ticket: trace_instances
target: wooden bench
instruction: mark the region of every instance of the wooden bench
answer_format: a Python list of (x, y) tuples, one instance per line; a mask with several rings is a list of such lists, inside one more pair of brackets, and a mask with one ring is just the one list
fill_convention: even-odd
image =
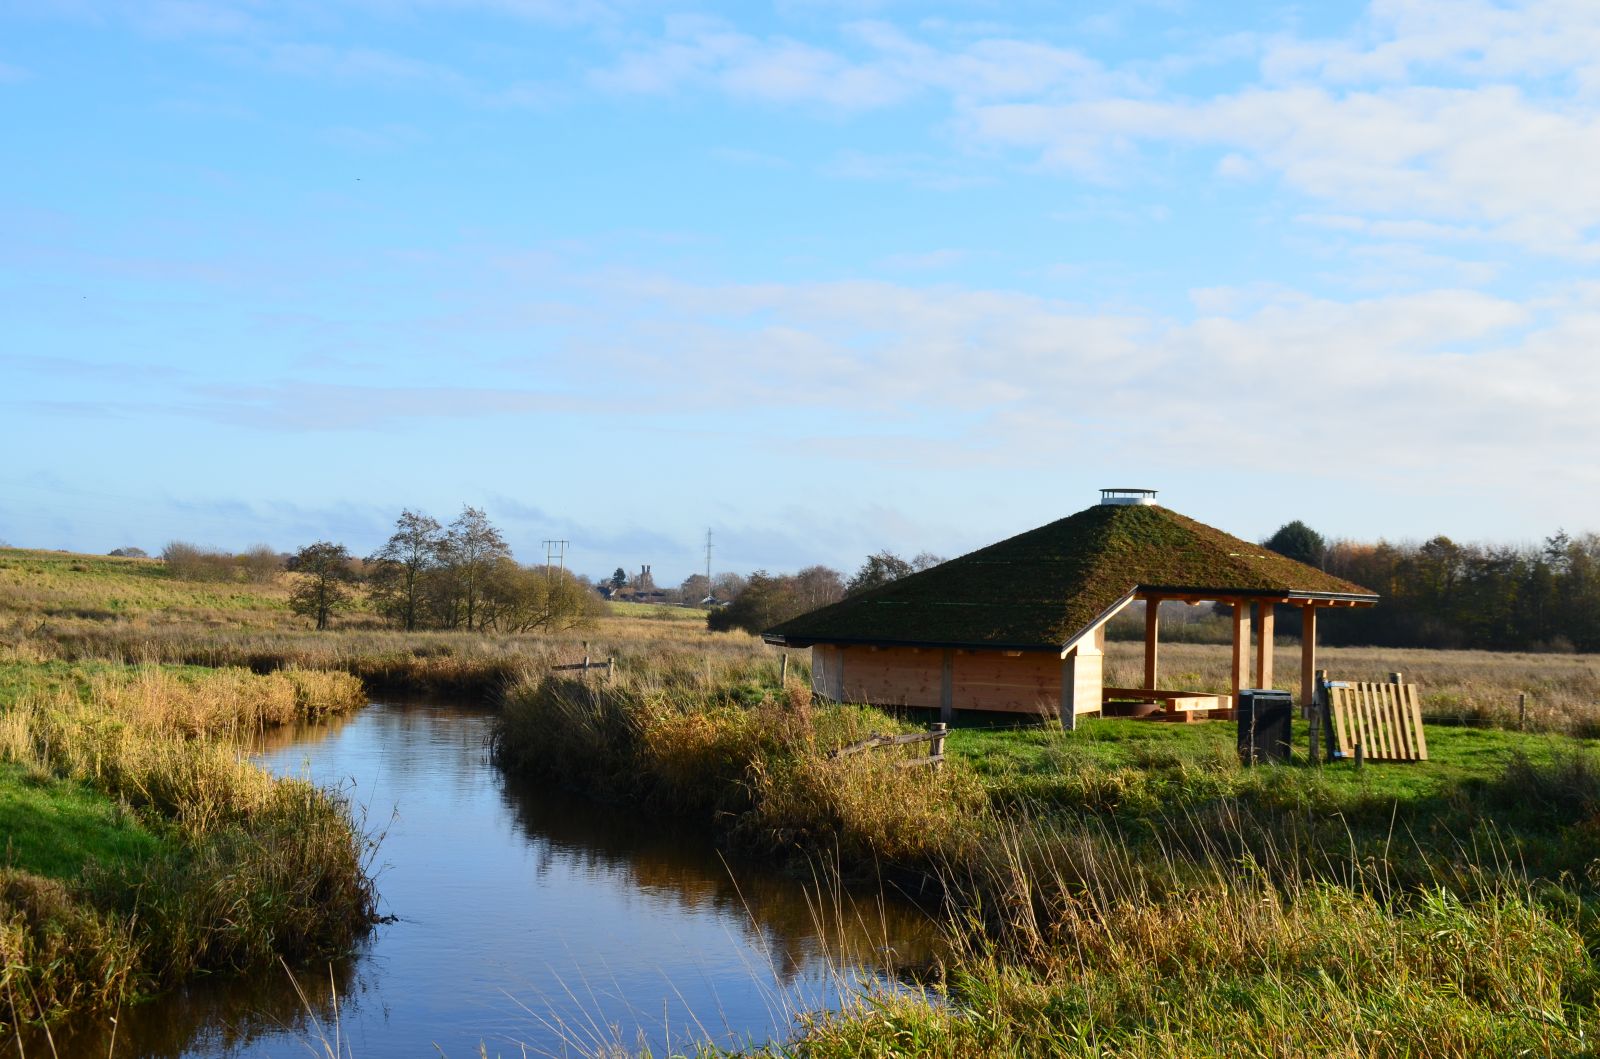
[(1103, 699), (1109, 701), (1162, 703), (1165, 707), (1164, 719), (1187, 721), (1197, 719), (1195, 711), (1225, 711), (1231, 709), (1231, 696), (1194, 692), (1137, 688), (1105, 687), (1103, 691)]

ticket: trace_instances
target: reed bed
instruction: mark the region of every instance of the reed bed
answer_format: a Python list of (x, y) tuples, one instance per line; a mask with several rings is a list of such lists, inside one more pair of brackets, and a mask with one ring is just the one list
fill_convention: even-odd
[(812, 705), (810, 690), (794, 680), (780, 686), (773, 660), (734, 655), (720, 660), (681, 652), (624, 660), (614, 681), (580, 680), (532, 670), (506, 694), (494, 739), (496, 759), (510, 771), (544, 777), (601, 797), (631, 801), (701, 819), (740, 848), (768, 853), (830, 849), (860, 874), (881, 853), (907, 863), (921, 863), (968, 830), (963, 811), (983, 812), (983, 790), (967, 771), (901, 767), (909, 752), (880, 751), (836, 759), (830, 752), (871, 735), (907, 731), (910, 727), (869, 708)]
[(91, 862), (77, 879), (51, 879), (13, 865), (0, 869), (0, 1024), (48, 1020), (69, 1012), (112, 1008), (202, 972), (238, 970), (281, 959), (297, 960), (346, 951), (374, 920), (374, 892), (366, 869), (370, 850), (342, 797), (298, 780), (275, 779), (242, 759), (232, 737), (256, 727), (365, 702), (356, 681), (341, 674), (280, 674), (268, 678), (233, 670), (198, 676), (147, 668), (131, 674), (92, 676), (82, 687), (58, 687), (26, 694), (0, 715), (0, 760), (44, 782), (70, 782), (98, 792), (133, 814), (158, 840), (151, 855), (109, 864)]

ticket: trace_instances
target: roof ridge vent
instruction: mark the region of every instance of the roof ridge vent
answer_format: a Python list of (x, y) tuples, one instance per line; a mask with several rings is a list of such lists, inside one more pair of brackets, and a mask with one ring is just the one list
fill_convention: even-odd
[(1101, 488), (1100, 504), (1115, 506), (1138, 505), (1156, 506), (1157, 490), (1144, 488), (1116, 487), (1118, 488)]

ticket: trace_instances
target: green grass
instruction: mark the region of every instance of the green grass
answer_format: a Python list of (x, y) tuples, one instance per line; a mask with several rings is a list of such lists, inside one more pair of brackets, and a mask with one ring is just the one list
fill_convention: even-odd
[(0, 762), (0, 835), (4, 835), (0, 864), (67, 882), (79, 879), (90, 863), (114, 871), (133, 868), (158, 852), (159, 840), (133, 815), (112, 799), (80, 783), (62, 778), (43, 776), (18, 764)]
[[(1253, 773), (1236, 768), (1236, 727), (1227, 721), (1180, 724), (1113, 718), (1084, 718), (1073, 733), (1037, 726), (1022, 728), (957, 728), (947, 742), (947, 752), (969, 764), (992, 791), (1008, 797), (1033, 796), (1047, 800), (1084, 768), (1227, 772), (1242, 782)], [(1389, 800), (1400, 803), (1441, 796), (1462, 785), (1493, 780), (1519, 755), (1541, 762), (1564, 749), (1600, 747), (1598, 740), (1493, 729), (1429, 725), (1427, 731), (1429, 762), (1370, 764), (1358, 772), (1352, 763), (1338, 761), (1313, 770), (1305, 765), (1305, 727), (1296, 726), (1296, 761), (1288, 766), (1255, 770), (1255, 774), (1292, 775), (1323, 786), (1336, 797)]]

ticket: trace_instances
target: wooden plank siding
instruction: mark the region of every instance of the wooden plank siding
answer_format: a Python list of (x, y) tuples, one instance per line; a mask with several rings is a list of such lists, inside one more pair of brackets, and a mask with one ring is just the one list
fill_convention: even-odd
[(1058, 709), (1062, 694), (1060, 656), (1054, 653), (1027, 652), (1009, 656), (1001, 652), (956, 652), (953, 669), (953, 700), (955, 708), (1054, 716)]
[[(910, 706), (934, 709), (975, 710), (1055, 716), (1063, 696), (1061, 657), (1053, 652), (1021, 652), (920, 649), (896, 647), (817, 645), (812, 646), (812, 687), (815, 694), (833, 701), (862, 702), (885, 706)], [(1078, 714), (1100, 709), (1103, 656), (1091, 647), (1080, 650), (1072, 694)]]
[[(882, 705), (897, 705), (938, 708), (941, 704), (942, 651), (936, 650), (890, 647), (853, 647), (845, 648), (844, 700)], [(961, 706), (958, 694), (955, 705)]]

